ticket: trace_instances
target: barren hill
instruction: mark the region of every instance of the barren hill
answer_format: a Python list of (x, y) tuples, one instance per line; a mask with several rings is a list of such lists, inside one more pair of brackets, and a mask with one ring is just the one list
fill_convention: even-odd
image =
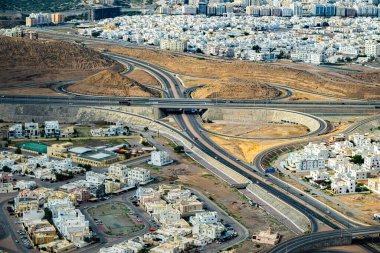
[(127, 77), (125, 77), (114, 71), (108, 70), (104, 70), (72, 85), (68, 89), (69, 91), (78, 93), (98, 95), (113, 96), (138, 97), (152, 97), (159, 96), (158, 92), (151, 91), (150, 89), (146, 88), (139, 83)]
[(196, 90), (193, 94), (193, 98), (209, 98), (232, 99), (266, 99), (273, 98), (281, 94), (279, 91), (271, 87), (266, 84), (260, 82), (249, 80), (242, 80), (238, 78), (229, 78), (215, 81), (211, 84), (206, 85), (203, 87)]
[(57, 80), (71, 80), (83, 78), (102, 70), (111, 68), (117, 70), (122, 69), (121, 65), (97, 52), (82, 45), (57, 41), (47, 41), (31, 40), (18, 38), (0, 37), (0, 78), (2, 87), (11, 86), (16, 86), (21, 84)]

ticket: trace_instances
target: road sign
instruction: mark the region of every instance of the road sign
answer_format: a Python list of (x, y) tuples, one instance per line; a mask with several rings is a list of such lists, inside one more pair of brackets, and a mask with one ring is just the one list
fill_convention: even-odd
[(271, 169), (267, 169), (266, 168), (265, 173), (275, 173), (276, 169), (275, 171), (275, 168), (269, 168)]

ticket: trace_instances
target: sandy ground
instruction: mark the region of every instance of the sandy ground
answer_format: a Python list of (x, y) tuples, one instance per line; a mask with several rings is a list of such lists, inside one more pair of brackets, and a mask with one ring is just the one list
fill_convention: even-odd
[(19, 95), (33, 95), (52, 96), (66, 96), (65, 94), (56, 92), (53, 90), (49, 88), (19, 88), (21, 89), (5, 90), (0, 90), (0, 94)]
[(285, 125), (262, 123), (258, 122), (254, 124), (247, 124), (228, 122), (222, 122), (216, 121), (213, 123), (206, 123), (203, 125), (205, 129), (221, 134), (224, 134), (232, 136), (251, 137), (257, 137), (276, 138), (285, 137), (298, 136), (303, 135), (307, 133), (307, 127), (300, 125)]
[(212, 135), (208, 136), (217, 144), (228, 151), (230, 153), (240, 159), (246, 162), (251, 162), (254, 157), (261, 152), (267, 149), (287, 142), (286, 140), (240, 140), (220, 137)]
[(121, 70), (122, 66), (118, 63), (105, 57), (105, 56), (86, 47), (77, 44), (57, 41), (34, 40), (30, 40), (18, 38), (0, 37), (0, 70), (1, 87), (8, 87), (34, 83), (62, 80), (73, 80), (80, 79), (93, 74), (101, 70), (110, 69), (117, 71)]
[(134, 69), (132, 72), (127, 75), (130, 78), (142, 84), (146, 84), (154, 86), (160, 86), (160, 84), (156, 78), (155, 78), (150, 74), (143, 70), (139, 69)]
[(179, 75), (184, 84), (186, 88), (193, 87), (199, 85), (204, 85), (211, 84), (215, 82), (216, 78), (204, 78), (192, 76), (183, 75)]
[(368, 219), (372, 220), (374, 212), (375, 213), (380, 213), (380, 195), (372, 193), (370, 194), (358, 194), (342, 195), (334, 197), (336, 198), (354, 209), (366, 215)]
[[(126, 48), (115, 46), (97, 46), (94, 47), (101, 50), (106, 48), (110, 51), (145, 60), (171, 70), (179, 74), (204, 78), (217, 78), (221, 79), (225, 78), (238, 77), (243, 81), (241, 83), (244, 87), (244, 82), (248, 80), (252, 80), (295, 87), (324, 93), (333, 95), (375, 99), (376, 97), (380, 97), (380, 91), (377, 78), (380, 80), (380, 76), (376, 72), (369, 70), (354, 76), (345, 72), (312, 66), (312, 65), (297, 64), (288, 62), (268, 63), (262, 63), (242, 61), (207, 59), (201, 55), (192, 57), (156, 50)], [(368, 78), (367, 82), (362, 80)]]
[(149, 89), (145, 87), (140, 83), (115, 71), (108, 70), (104, 70), (100, 72), (76, 83), (68, 87), (69, 91), (78, 93), (108, 96), (138, 97), (159, 97), (159, 92)]
[(36, 69), (32, 67), (27, 67), (14, 66), (8, 67), (1, 68), (0, 73), (0, 79), (2, 83), (1, 87), (14, 87), (22, 85), (37, 83), (50, 82), (58, 81), (63, 80), (75, 80), (82, 79), (98, 72), (100, 70), (68, 70), (70, 69), (62, 70), (52, 69), (46, 70), (42, 69)]

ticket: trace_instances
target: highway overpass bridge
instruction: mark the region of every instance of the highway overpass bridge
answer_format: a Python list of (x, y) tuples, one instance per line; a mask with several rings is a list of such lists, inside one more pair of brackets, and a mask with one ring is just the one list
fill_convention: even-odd
[(280, 244), (267, 251), (267, 253), (293, 253), (310, 252), (313, 250), (334, 246), (350, 245), (353, 239), (360, 237), (372, 235), (379, 236), (380, 232), (380, 225), (374, 226), (355, 228), (334, 230), (326, 232), (321, 232), (313, 233), (291, 239)]
[(61, 105), (92, 106), (128, 106), (149, 107), (158, 108), (165, 112), (171, 113), (176, 112), (193, 112), (197, 110), (205, 110), (211, 108), (249, 109), (252, 108), (275, 108), (296, 111), (311, 114), (318, 116), (341, 116), (364, 115), (371, 115), (380, 112), (380, 101), (366, 101), (338, 102), (314, 102), (292, 101), (262, 100), (226, 100), (204, 99), (174, 98), (128, 98), (129, 104), (121, 104), (120, 101), (126, 101), (126, 99), (121, 97), (110, 97), (75, 95), (69, 96), (54, 96), (2, 95), (0, 98), (0, 104), (54, 104)]

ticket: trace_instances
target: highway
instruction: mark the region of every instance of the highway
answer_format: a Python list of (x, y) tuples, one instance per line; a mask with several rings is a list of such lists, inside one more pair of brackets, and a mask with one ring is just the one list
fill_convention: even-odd
[[(268, 182), (264, 174), (260, 171), (255, 170), (254, 168), (238, 160), (230, 154), (210, 140), (203, 132), (194, 114), (176, 114), (174, 116), (178, 124), (181, 128), (193, 142), (196, 146), (212, 157), (249, 179), (254, 183), (258, 184), (263, 188), (305, 214), (310, 219), (312, 232), (318, 231), (317, 220), (321, 221), (327, 225), (334, 229), (345, 228), (355, 228), (362, 225), (342, 215), (332, 212), (326, 212), (326, 207), (317, 202), (305, 200), (300, 196), (298, 192), (283, 192), (277, 188), (288, 189), (282, 183), (276, 180)], [(177, 99), (183, 99), (184, 95), (179, 80), (170, 74), (160, 68), (141, 61), (133, 60), (138, 62), (141, 68), (147, 68), (159, 76), (162, 83), (168, 92), (169, 97)], [(365, 231), (372, 229), (371, 227), (362, 229)], [(277, 187), (272, 186), (271, 183), (274, 183)], [(359, 103), (364, 103), (360, 101)]]
[[(266, 177), (256, 164), (256, 168), (240, 161), (220, 147), (206, 136), (195, 114), (187, 114), (183, 113), (173, 115), (176, 121), (185, 134), (186, 138), (190, 139), (192, 143), (210, 156), (242, 175), (272, 194), (292, 206), (306, 215), (309, 219), (311, 223), (311, 231), (315, 233), (318, 229), (318, 220), (324, 223), (334, 229), (345, 228), (355, 229), (362, 225), (346, 217), (335, 212), (326, 213), (326, 207), (321, 205), (319, 202), (300, 196), (298, 191), (293, 190), (285, 191), (280, 189), (287, 190), (289, 187), (279, 180), (275, 180), (271, 177)], [(279, 108), (299, 107), (303, 110), (308, 107), (317, 110), (324, 110), (328, 111), (331, 107), (348, 113), (350, 109), (366, 111), (374, 110), (380, 107), (380, 101), (323, 102), (305, 102), (295, 101), (259, 100), (257, 101), (235, 100), (191, 99), (184, 97), (184, 91), (179, 80), (174, 76), (161, 68), (139, 60), (112, 55), (115, 58), (123, 63), (129, 63), (146, 70), (156, 77), (163, 84), (162, 88), (166, 90), (168, 98), (155, 99), (137, 98), (126, 99), (131, 100), (132, 106), (150, 106), (160, 108), (192, 108), (203, 109), (215, 107), (238, 108), (272, 107)], [(84, 96), (47, 97), (45, 96), (1, 95), (0, 99), (0, 103), (21, 104), (59, 104), (81, 106), (90, 106), (119, 105), (119, 100), (127, 100), (124, 98), (119, 98)], [(339, 230), (331, 232), (324, 232), (318, 233), (318, 238), (328, 238), (328, 236), (336, 236)], [(290, 246), (295, 247), (302, 246), (303, 237)], [(355, 233), (371, 231), (374, 227), (367, 227)], [(272, 251), (275, 252), (286, 252), (284, 251)]]

